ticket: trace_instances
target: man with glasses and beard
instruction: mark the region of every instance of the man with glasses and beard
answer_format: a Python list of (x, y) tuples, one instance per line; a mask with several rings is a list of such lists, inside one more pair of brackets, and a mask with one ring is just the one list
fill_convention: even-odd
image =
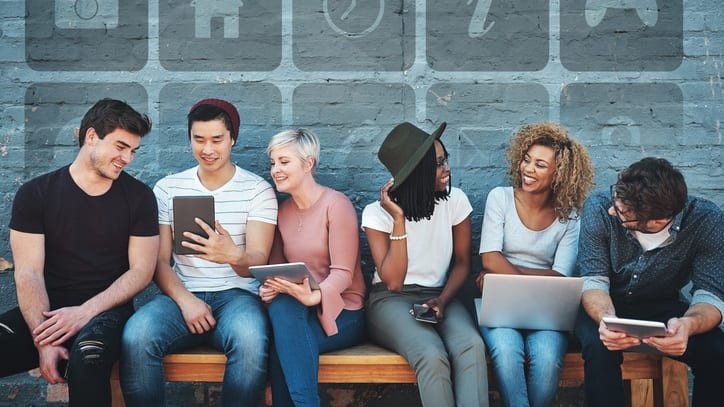
[[(608, 194), (602, 193), (591, 196), (583, 207), (578, 256), (578, 271), (584, 279), (582, 306), (574, 331), (581, 342), (585, 368), (585, 392), (588, 406), (625, 406), (621, 369), (622, 351), (644, 344), (653, 352), (658, 352), (689, 364), (695, 377), (693, 395), (693, 406), (721, 405), (721, 378), (724, 373), (724, 215), (717, 205), (704, 199), (687, 195), (687, 188), (683, 175), (665, 159), (644, 158), (622, 171)], [(636, 338), (607, 328), (602, 318), (607, 316), (665, 322), (667, 328), (666, 337)], [(688, 301), (680, 295), (680, 289), (691, 282), (691, 296)]]

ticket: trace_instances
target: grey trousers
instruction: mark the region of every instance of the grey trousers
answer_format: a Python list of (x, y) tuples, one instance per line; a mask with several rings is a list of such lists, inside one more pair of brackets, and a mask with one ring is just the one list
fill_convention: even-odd
[(471, 407), (488, 406), (488, 385), (484, 343), (472, 319), (462, 304), (455, 300), (448, 304), (444, 311), (444, 322), (433, 324), (416, 321), (409, 313), (413, 303), (421, 303), (440, 294), (441, 289), (416, 286), (405, 286), (401, 293), (390, 293), (383, 284), (376, 284), (371, 291), (366, 309), (368, 333), (375, 342), (402, 355), (409, 363), (416, 373), (422, 404), (427, 407)]

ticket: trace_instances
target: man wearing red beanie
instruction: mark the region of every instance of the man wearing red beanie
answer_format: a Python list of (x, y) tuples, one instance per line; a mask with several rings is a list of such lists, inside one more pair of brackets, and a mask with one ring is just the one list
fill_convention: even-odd
[[(227, 101), (216, 99), (204, 99), (194, 105), (188, 115), (188, 133), (192, 150), (197, 166), (161, 179), (154, 188), (159, 208), (160, 248), (154, 280), (162, 292), (132, 315), (124, 330), (121, 360), (121, 378), (125, 401), (128, 406), (165, 406), (165, 391), (162, 361), (165, 354), (204, 343), (226, 353), (227, 360), (222, 392), (222, 406), (241, 405), (258, 406), (264, 393), (268, 348), (268, 322), (258, 294), (258, 282), (249, 275), (248, 266), (267, 264), (274, 236), (277, 214), (277, 199), (272, 187), (264, 179), (237, 166), (231, 160), (231, 150), (237, 139), (240, 121), (237, 109)], [(175, 252), (173, 238), (173, 198), (179, 196), (213, 196), (216, 222), (208, 224), (197, 218), (196, 222), (209, 237), (186, 232), (182, 246), (192, 249), (198, 254), (180, 254)]]

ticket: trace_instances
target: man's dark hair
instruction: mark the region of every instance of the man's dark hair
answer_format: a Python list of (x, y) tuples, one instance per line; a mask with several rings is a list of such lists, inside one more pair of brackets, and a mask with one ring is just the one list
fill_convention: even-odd
[(226, 129), (230, 131), (232, 140), (236, 140), (235, 131), (233, 127), (231, 119), (227, 113), (222, 109), (216, 106), (208, 104), (202, 104), (197, 107), (187, 114), (188, 124), (188, 137), (191, 138), (191, 129), (194, 122), (206, 122), (216, 120), (221, 120), (225, 125)]
[(108, 134), (119, 128), (142, 137), (150, 132), (152, 124), (147, 115), (139, 113), (126, 103), (122, 101), (108, 98), (104, 98), (95, 103), (86, 113), (82, 119), (78, 136), (79, 140), (79, 145), (83, 146), (88, 129), (93, 128), (100, 139), (102, 139)]
[(434, 211), (437, 199), (447, 199), (448, 192), (435, 192), (437, 164), (434, 144), (433, 144), (404, 182), (399, 187), (394, 190), (389, 192), (390, 198), (398, 204), (403, 210), (405, 214), (405, 218), (410, 221), (417, 221), (430, 218)]
[(642, 220), (663, 219), (672, 217), (683, 208), (687, 199), (687, 187), (683, 175), (669, 161), (659, 158), (647, 157), (631, 165), (620, 173), (615, 188), (616, 198), (629, 208), (637, 218)]

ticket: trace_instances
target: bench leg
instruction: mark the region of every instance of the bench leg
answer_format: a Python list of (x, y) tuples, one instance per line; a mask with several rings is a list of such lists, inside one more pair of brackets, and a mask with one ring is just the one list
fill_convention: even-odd
[(668, 407), (689, 407), (688, 386), (688, 367), (686, 364), (667, 357), (662, 357), (662, 389), (664, 405)]
[(118, 371), (118, 364), (116, 364), (113, 369), (110, 380), (111, 392), (111, 397), (112, 407), (125, 407), (125, 403), (123, 397), (120, 382)]
[(630, 405), (633, 407), (654, 407), (654, 384), (652, 379), (634, 379), (630, 381)]

